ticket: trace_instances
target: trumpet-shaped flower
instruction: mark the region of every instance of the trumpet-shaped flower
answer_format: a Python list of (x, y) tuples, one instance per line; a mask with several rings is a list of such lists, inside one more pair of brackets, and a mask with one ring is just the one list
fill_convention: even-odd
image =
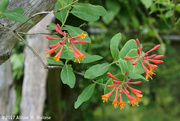
[(106, 94), (101, 96), (104, 103), (105, 101), (108, 102), (108, 98), (109, 98), (116, 88), (118, 86), (115, 86), (112, 91)]
[(87, 41), (77, 40), (75, 39), (79, 38), (83, 39), (88, 35), (83, 33), (82, 33), (79, 35), (73, 37), (69, 34), (64, 31), (63, 32), (59, 24), (56, 25), (58, 26), (54, 26), (55, 31), (59, 33), (59, 34), (63, 36), (62, 38), (57, 38), (49, 36), (46, 36), (47, 39), (52, 40), (59, 40), (59, 43), (52, 45), (48, 46), (53, 49), (47, 50), (46, 51), (46, 55), (51, 56), (52, 52), (53, 54), (62, 44), (62, 46), (57, 54), (53, 57), (54, 59), (55, 60), (59, 62), (60, 58), (61, 55), (63, 50), (64, 44), (69, 43), (69, 47), (71, 48), (73, 53), (75, 57), (74, 63), (75, 62), (78, 60), (79, 64), (81, 59), (82, 60), (85, 56), (85, 54), (84, 54), (77, 49), (74, 44), (85, 44), (89, 43)]
[[(157, 55), (155, 54), (148, 56), (149, 53), (159, 48), (161, 45), (157, 45), (150, 50), (145, 53), (142, 51), (139, 40), (137, 39), (136, 38), (136, 42), (138, 46), (137, 51), (138, 56), (132, 57), (125, 57), (123, 58), (127, 60), (138, 59), (133, 62), (132, 61), (132, 65), (136, 65), (138, 62), (139, 61), (140, 61), (144, 70), (146, 74), (146, 78), (147, 80), (149, 76), (152, 80), (152, 75), (155, 74), (155, 68), (159, 67), (156, 65), (155, 64), (157, 64), (163, 63), (163, 61), (161, 60), (157, 60), (155, 59), (160, 59), (164, 57), (164, 55)], [(148, 62), (148, 61), (155, 63), (154, 65)], [(148, 69), (145, 67), (144, 63), (147, 65)]]
[[(122, 81), (114, 76), (109, 72), (107, 74), (111, 79), (112, 77), (114, 85), (110, 85), (106, 86), (109, 88), (113, 88), (114, 89), (110, 92), (104, 95), (102, 95), (102, 98), (103, 102), (107, 101), (110, 96), (111, 96), (115, 89), (116, 89), (116, 91), (114, 99), (112, 103), (113, 104), (115, 108), (119, 105), (121, 110), (122, 108), (123, 110), (124, 105), (125, 107), (126, 105), (123, 101), (122, 97), (122, 93), (125, 93), (127, 97), (129, 100), (130, 104), (134, 105), (132, 106), (138, 105), (138, 103), (143, 96), (141, 91), (133, 88), (128, 85), (129, 84), (140, 84), (141, 82), (142, 81), (130, 82), (131, 81), (130, 77), (126, 82), (127, 72), (125, 72), (124, 80)], [(129, 91), (127, 90), (129, 89), (136, 97), (131, 96)], [(119, 102), (118, 99), (118, 92), (119, 94)]]

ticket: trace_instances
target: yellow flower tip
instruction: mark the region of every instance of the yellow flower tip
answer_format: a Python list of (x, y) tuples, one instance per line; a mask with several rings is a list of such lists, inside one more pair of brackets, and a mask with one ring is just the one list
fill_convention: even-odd
[(137, 98), (137, 99), (132, 102), (131, 101), (132, 106), (139, 106), (138, 103), (140, 100), (140, 98)]
[(84, 39), (87, 35), (88, 34), (81, 33), (81, 39)]
[(58, 59), (60, 58), (56, 56), (52, 58), (58, 62), (61, 61)]
[(118, 107), (119, 102), (117, 101), (113, 101), (112, 103), (116, 109), (117, 105)]
[(135, 95), (139, 98), (142, 98), (144, 96), (141, 94)]
[(154, 73), (150, 71), (147, 75), (146, 73), (146, 78), (147, 80), (149, 76), (152, 80), (152, 76)]
[(107, 97), (103, 95), (101, 96), (103, 101), (104, 102), (108, 102), (108, 97)]
[(77, 61), (77, 57), (74, 61), (75, 63)]
[(85, 54), (81, 55), (83, 56), (79, 56), (79, 59), (82, 60), (85, 56)]
[(74, 62), (78, 61), (79, 64), (80, 62), (79, 58), (75, 58)]
[(126, 104), (122, 102), (123, 103), (119, 103), (120, 107), (121, 111), (125, 105), (126, 107)]
[(50, 57), (50, 55), (47, 51), (46, 53), (46, 57)]

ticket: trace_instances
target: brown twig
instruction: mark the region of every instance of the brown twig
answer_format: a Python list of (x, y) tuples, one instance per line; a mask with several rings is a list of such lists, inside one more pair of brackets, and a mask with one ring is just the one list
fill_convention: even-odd
[(37, 34), (46, 35), (57, 35), (60, 34), (56, 32), (52, 33), (28, 33), (22, 32), (18, 32), (19, 34), (26, 35), (39, 35)]
[(24, 22), (18, 26), (15, 30), (19, 29), (19, 28), (29, 21), (29, 20), (38, 15), (47, 14), (53, 14), (59, 12), (64, 9), (76, 3), (77, 2), (79, 1), (77, 0), (76, 0), (71, 3), (59, 9), (54, 11), (55, 10), (51, 11), (46, 11), (37, 13), (31, 16)]

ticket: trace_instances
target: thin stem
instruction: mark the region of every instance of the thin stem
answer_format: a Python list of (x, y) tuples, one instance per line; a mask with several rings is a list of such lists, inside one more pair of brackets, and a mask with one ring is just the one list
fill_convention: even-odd
[(31, 16), (23, 23), (18, 26), (15, 30), (19, 29), (19, 28), (29, 21), (29, 20), (38, 15), (45, 14), (51, 14), (59, 12), (64, 9), (76, 3), (77, 2), (79, 1), (77, 0), (75, 0), (75, 1), (69, 4), (68, 5), (61, 8), (55, 11), (50, 11), (40, 12), (35, 14)]
[(164, 43), (158, 32), (152, 23), (149, 21), (150, 26), (152, 29), (156, 37), (159, 41), (162, 45)]
[(47, 66), (46, 65), (41, 58), (38, 53), (37, 54), (29, 44), (28, 46), (28, 44), (21, 36), (18, 32), (14, 32), (19, 36), (19, 41), (20, 41), (28, 47), (34, 54), (39, 60), (41, 62), (45, 69), (47, 69)]
[(61, 27), (63, 27), (66, 21), (68, 16), (69, 10), (68, 10), (66, 15), (65, 18), (64, 22), (62, 23)]
[(97, 84), (102, 85), (104, 86), (105, 84), (97, 82), (93, 80), (91, 81)]
[(77, 0), (75, 0), (75, 1), (71, 3), (66, 6), (64, 6), (64, 7), (59, 9), (53, 12), (56, 13), (72, 5), (76, 3), (77, 2), (79, 1)]
[(46, 35), (57, 35), (60, 34), (56, 32), (52, 33), (28, 33), (22, 32), (18, 32), (19, 34), (28, 35), (39, 35), (37, 34)]
[(10, 28), (5, 26), (4, 24), (0, 23), (0, 24), (2, 27), (11, 31), (14, 31), (14, 29)]
[[(62, 66), (47, 66), (48, 69), (60, 68), (61, 69), (64, 67)], [(84, 76), (84, 73), (83, 73), (76, 71), (73, 70), (73, 72), (81, 76)]]

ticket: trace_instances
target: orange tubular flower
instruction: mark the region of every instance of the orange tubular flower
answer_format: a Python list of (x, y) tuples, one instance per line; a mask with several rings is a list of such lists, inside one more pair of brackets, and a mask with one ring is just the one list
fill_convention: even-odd
[(127, 87), (131, 90), (134, 95), (139, 98), (143, 97), (144, 96), (140, 93), (143, 93), (139, 90), (133, 88), (126, 84), (125, 83), (126, 87)]
[(79, 57), (81, 61), (85, 56), (86, 55), (82, 53), (74, 46), (73, 42), (72, 44), (74, 48), (77, 53), (78, 55), (79, 53)]
[(152, 76), (154, 73), (146, 68), (141, 60), (141, 63), (145, 71), (146, 75), (146, 79), (148, 79), (149, 76), (152, 80)]
[(122, 97), (122, 85), (121, 88), (119, 92), (120, 94), (120, 102), (119, 103), (121, 111), (125, 105), (126, 106), (127, 105), (123, 102)]
[[(110, 78), (114, 79), (116, 80), (113, 80), (114, 85), (110, 85), (106, 86), (109, 88), (113, 88), (114, 89), (110, 92), (104, 95), (102, 95), (103, 102), (107, 101), (109, 97), (114, 91), (116, 88), (116, 93), (114, 99), (112, 103), (113, 104), (115, 108), (119, 105), (120, 105), (120, 109), (123, 109), (124, 105), (125, 107), (126, 105), (123, 101), (122, 97), (122, 93), (124, 92), (128, 98), (130, 102), (130, 104), (134, 105), (132, 106), (138, 105), (138, 103), (143, 96), (141, 93), (142, 93), (141, 91), (133, 88), (128, 85), (129, 84), (138, 84), (142, 83), (141, 81), (131, 82), (130, 83), (131, 79), (129, 78), (126, 82), (127, 72), (125, 72), (124, 80), (122, 81), (113, 76), (109, 71), (107, 74)], [(129, 89), (136, 97), (131, 96), (129, 91), (126, 89)], [(120, 96), (119, 103), (118, 101), (118, 91)]]
[(87, 35), (88, 34), (81, 33), (80, 35), (73, 37), (70, 38), (73, 39), (79, 38), (84, 39)]
[(57, 60), (59, 63), (59, 61), (63, 48), (64, 45), (63, 44), (59, 52), (54, 56), (54, 60)]
[(118, 86), (116, 89), (116, 94), (113, 102), (111, 103), (114, 105), (115, 109), (119, 103), (118, 100)]
[(136, 98), (130, 95), (123, 90), (123, 91), (126, 95), (128, 98), (130, 102), (131, 105), (132, 103), (132, 106), (138, 105), (138, 102), (141, 100), (138, 98)]
[(105, 101), (108, 102), (108, 99), (114, 91), (117, 86), (115, 86), (112, 91), (106, 94), (101, 96), (104, 103)]
[[(63, 36), (63, 38), (57, 38), (49, 36), (46, 36), (47, 39), (52, 40), (60, 40), (58, 44), (50, 45), (49, 47), (53, 49), (51, 49), (46, 51), (46, 54), (50, 56), (51, 56), (51, 54), (55, 52), (60, 46), (61, 44), (62, 46), (59, 52), (53, 57), (54, 59), (55, 60), (59, 62), (60, 58), (61, 55), (63, 50), (64, 44), (66, 44), (68, 42), (73, 53), (75, 57), (75, 61), (74, 61), (75, 63), (78, 59), (79, 64), (80, 63), (79, 59), (82, 60), (85, 56), (85, 54), (84, 54), (77, 49), (74, 45), (75, 44), (87, 44), (88, 42), (89, 41), (76, 40), (76, 38), (79, 38), (84, 39), (87, 35), (88, 34), (81, 33), (81, 34), (74, 37), (73, 37), (64, 31), (62, 31), (60, 26), (58, 23), (56, 27), (55, 25), (54, 28), (56, 31), (57, 32)], [(74, 46), (74, 50), (73, 48)]]
[[(139, 62), (137, 61), (141, 61), (141, 63), (143, 67), (146, 74), (146, 78), (147, 80), (149, 76), (152, 80), (152, 75), (155, 74), (155, 68), (159, 67), (158, 66), (153, 64), (148, 63), (147, 61), (154, 62), (152, 63), (159, 64), (164, 62), (161, 60), (153, 60), (156, 59), (160, 59), (164, 57), (164, 55), (158, 55), (154, 54), (150, 56), (148, 56), (149, 53), (159, 48), (161, 45), (157, 45), (150, 50), (148, 52), (144, 53), (141, 48), (140, 43), (138, 39), (136, 39), (136, 42), (138, 46), (137, 51), (137, 52), (139, 56), (131, 57), (124, 57), (124, 59), (129, 60), (131, 60), (137, 58), (137, 60), (133, 62), (132, 61), (132, 65), (135, 65)], [(146, 63), (147, 67), (148, 65), (149, 70), (144, 66), (143, 62)]]
[(56, 44), (58, 45), (53, 48), (49, 50), (46, 50), (46, 55), (48, 55), (50, 57), (52, 53), (53, 53), (59, 48), (60, 44)]

